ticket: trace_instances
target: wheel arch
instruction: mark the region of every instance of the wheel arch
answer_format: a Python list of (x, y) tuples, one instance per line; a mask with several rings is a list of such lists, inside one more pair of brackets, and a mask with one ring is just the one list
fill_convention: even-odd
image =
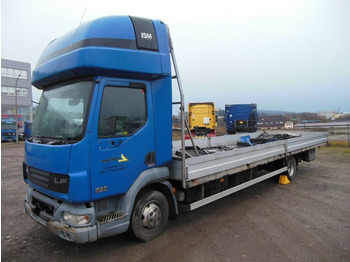
[(138, 197), (143, 190), (147, 189), (156, 190), (160, 192), (164, 195), (168, 202), (169, 208), (169, 216), (177, 217), (174, 215), (178, 213), (178, 209), (175, 195), (172, 192), (172, 187), (169, 181), (169, 169), (165, 166), (161, 167), (157, 167), (145, 170), (138, 177), (126, 193), (114, 197), (113, 204), (113, 211), (118, 211), (125, 216), (111, 223), (107, 223), (103, 225), (100, 225), (98, 238), (110, 236), (126, 232), (130, 225), (130, 221), (133, 210)]
[(172, 191), (172, 186), (168, 180), (169, 176), (169, 171), (167, 167), (158, 167), (150, 169), (143, 172), (139, 176), (128, 191), (120, 197), (119, 201), (119, 209), (123, 210), (127, 215), (127, 219), (129, 219), (135, 204), (135, 202), (141, 191), (145, 189), (151, 189), (159, 191), (167, 198), (170, 210), (171, 216), (178, 214), (178, 210), (176, 198)]
[(174, 194), (173, 193), (172, 188), (173, 188), (169, 181), (160, 181), (162, 182), (158, 182), (150, 184), (145, 187), (147, 189), (152, 189), (161, 192), (167, 199), (169, 206), (169, 218), (175, 221), (178, 214), (178, 208), (176, 198)]

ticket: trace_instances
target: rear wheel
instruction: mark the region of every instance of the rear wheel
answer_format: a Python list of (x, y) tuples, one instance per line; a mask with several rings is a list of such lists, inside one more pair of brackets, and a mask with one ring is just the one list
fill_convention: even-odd
[(295, 158), (292, 156), (287, 158), (287, 176), (290, 181), (293, 181), (294, 177), (295, 178), (297, 171), (297, 167)]
[(140, 193), (136, 200), (135, 204), (131, 218), (129, 231), (138, 239), (142, 241), (148, 241), (162, 234), (165, 229), (168, 220), (169, 214), (169, 207), (168, 202), (166, 198), (163, 194), (158, 191), (150, 190), (145, 190)]

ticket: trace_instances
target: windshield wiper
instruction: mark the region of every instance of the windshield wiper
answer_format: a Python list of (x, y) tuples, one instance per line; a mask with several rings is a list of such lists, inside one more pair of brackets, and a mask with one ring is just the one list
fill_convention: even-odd
[(40, 139), (43, 139), (39, 136), (32, 136), (28, 138), (27, 141), (34, 143), (40, 143), (43, 141)]
[(44, 144), (53, 145), (59, 145), (70, 144), (78, 142), (82, 139), (80, 134), (79, 136), (75, 137), (58, 137), (40, 136), (33, 136), (27, 139), (27, 141), (34, 143)]
[(51, 139), (45, 144), (53, 145), (68, 144), (68, 139), (65, 137), (45, 137), (45, 139)]
[(28, 137), (27, 141), (34, 143), (44, 144), (53, 145), (70, 144), (68, 142), (68, 139), (64, 137), (58, 137), (40, 136), (33, 136), (29, 138)]

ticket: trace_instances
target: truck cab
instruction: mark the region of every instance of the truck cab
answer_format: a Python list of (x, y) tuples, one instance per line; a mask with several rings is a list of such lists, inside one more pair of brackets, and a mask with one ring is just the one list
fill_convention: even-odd
[(257, 131), (257, 125), (258, 117), (257, 108), (257, 104), (251, 103), (253, 104), (229, 104), (225, 105), (225, 127), (228, 134), (234, 134), (237, 132), (253, 132)]
[(1, 123), (1, 141), (16, 141), (16, 121), (14, 120), (2, 120)]
[[(24, 180), (28, 185), (25, 205), (27, 213), (38, 222), (44, 225), (61, 237), (70, 241), (82, 243), (118, 233), (124, 232), (128, 229), (134, 201), (143, 187), (157, 187), (167, 198), (172, 199), (171, 186), (165, 181), (169, 176), (169, 172), (165, 166), (172, 159), (172, 104), (170, 59), (166, 25), (160, 21), (124, 16), (116, 16), (98, 19), (84, 24), (75, 30), (51, 42), (44, 51), (33, 73), (33, 85), (43, 90), (35, 120), (32, 127), (32, 136), (25, 143)], [(74, 234), (71, 228), (75, 228)]]
[(215, 106), (213, 102), (204, 102), (200, 103), (189, 103), (188, 108), (188, 118), (189, 128), (192, 134), (192, 136), (197, 137), (206, 136), (211, 137), (216, 136), (216, 125), (217, 119), (215, 110)]

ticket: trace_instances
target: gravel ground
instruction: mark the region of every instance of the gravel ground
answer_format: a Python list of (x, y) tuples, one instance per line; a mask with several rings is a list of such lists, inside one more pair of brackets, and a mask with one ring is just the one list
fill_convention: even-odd
[(23, 201), (26, 186), (22, 178), (23, 147), (23, 142), (18, 145), (11, 143), (2, 143), (1, 181), (2, 185), (1, 198), (1, 261), (178, 261), (350, 261), (350, 150), (343, 148), (322, 148), (317, 150), (317, 159), (311, 163), (302, 162), (298, 168), (298, 175), (292, 184), (278, 186), (273, 179), (263, 182), (189, 213), (180, 214), (177, 221), (169, 221), (166, 231), (159, 237), (147, 243), (141, 243), (134, 240), (127, 234), (111, 237), (87, 244), (74, 244), (56, 237), (24, 214)]

